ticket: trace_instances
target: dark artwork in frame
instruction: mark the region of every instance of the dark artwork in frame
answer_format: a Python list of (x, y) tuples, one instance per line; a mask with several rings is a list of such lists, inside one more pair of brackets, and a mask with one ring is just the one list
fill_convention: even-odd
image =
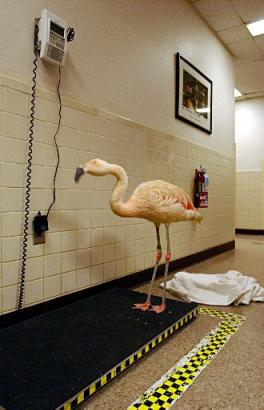
[(177, 53), (176, 58), (176, 110), (175, 117), (210, 134), (212, 133), (212, 91), (213, 85), (212, 81), (193, 65), (180, 55), (180, 53)]

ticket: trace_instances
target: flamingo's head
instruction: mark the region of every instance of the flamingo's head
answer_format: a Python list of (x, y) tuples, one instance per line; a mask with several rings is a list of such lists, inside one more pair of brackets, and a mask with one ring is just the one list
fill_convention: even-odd
[(103, 160), (99, 159), (93, 159), (88, 162), (84, 165), (77, 168), (75, 174), (75, 182), (78, 182), (81, 176), (86, 173), (96, 176), (103, 176), (109, 174), (111, 169), (110, 168), (110, 164), (107, 162)]

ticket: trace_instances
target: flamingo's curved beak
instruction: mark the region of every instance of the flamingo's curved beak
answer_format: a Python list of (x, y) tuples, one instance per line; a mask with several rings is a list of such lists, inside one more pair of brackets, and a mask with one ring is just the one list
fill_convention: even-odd
[(81, 167), (77, 167), (75, 173), (74, 179), (76, 183), (79, 182), (80, 177), (85, 173), (84, 169)]

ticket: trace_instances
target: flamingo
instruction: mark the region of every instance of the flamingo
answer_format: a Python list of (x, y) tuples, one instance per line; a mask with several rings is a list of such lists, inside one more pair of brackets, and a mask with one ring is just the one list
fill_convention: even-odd
[[(144, 311), (151, 310), (159, 314), (166, 310), (166, 278), (168, 274), (171, 257), (171, 253), (169, 231), (170, 224), (176, 222), (190, 220), (200, 223), (203, 218), (194, 206), (189, 196), (179, 187), (170, 183), (160, 180), (149, 181), (142, 183), (137, 187), (128, 200), (124, 203), (124, 195), (127, 190), (128, 184), (128, 179), (127, 174), (121, 166), (115, 164), (111, 164), (101, 159), (94, 159), (77, 168), (75, 174), (75, 182), (78, 182), (80, 178), (83, 174), (90, 174), (96, 176), (104, 176), (110, 174), (116, 177), (117, 180), (114, 186), (110, 200), (110, 207), (115, 214), (122, 217), (133, 217), (146, 219), (154, 224), (156, 230), (157, 246), (156, 260), (146, 302), (139, 304), (134, 304), (134, 308)], [(160, 237), (160, 225), (165, 224), (166, 232), (167, 252), (165, 256), (165, 268), (163, 293), (160, 305), (152, 305), (151, 300), (152, 287), (156, 276), (157, 271), (162, 255), (162, 251)]]

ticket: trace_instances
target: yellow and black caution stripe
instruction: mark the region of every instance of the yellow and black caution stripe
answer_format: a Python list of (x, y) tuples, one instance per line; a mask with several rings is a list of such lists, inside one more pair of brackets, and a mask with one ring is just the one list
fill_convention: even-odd
[(220, 323), (206, 336), (199, 342), (199, 344), (186, 355), (157, 382), (146, 391), (141, 397), (128, 407), (128, 410), (146, 410), (150, 409), (157, 410), (168, 409), (177, 401), (203, 370), (213, 359), (216, 355), (224, 346), (233, 334), (237, 332), (245, 317), (239, 315), (223, 312), (209, 308), (200, 308), (200, 313), (222, 319)]
[(199, 308), (197, 307), (194, 309), (172, 325), (131, 355), (98, 379), (77, 394), (65, 403), (57, 408), (57, 410), (72, 410), (76, 408), (79, 404), (88, 399), (96, 392), (110, 381), (120, 374), (134, 363), (141, 359), (143, 357), (171, 335), (197, 316), (199, 312)]

